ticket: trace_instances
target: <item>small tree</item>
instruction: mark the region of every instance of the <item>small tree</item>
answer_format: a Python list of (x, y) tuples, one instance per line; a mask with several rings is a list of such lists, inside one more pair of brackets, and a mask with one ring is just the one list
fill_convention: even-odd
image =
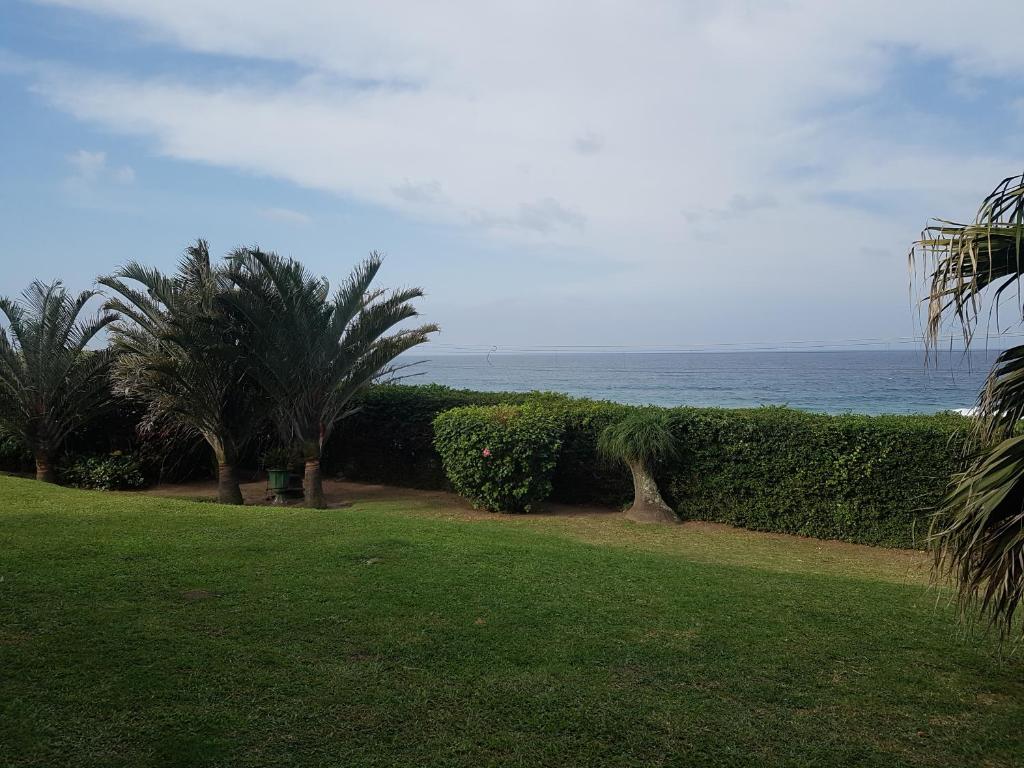
[(395, 326), (419, 314), (411, 302), (423, 295), (420, 288), (387, 291), (370, 288), (383, 260), (375, 253), (357, 267), (332, 296), (327, 279), (311, 275), (300, 262), (256, 249), (240, 249), (232, 255), (231, 277), (238, 289), (225, 297), (234, 311), (248, 323), (247, 352), (252, 371), (271, 402), (271, 410), (283, 444), (300, 446), (305, 462), (303, 486), (307, 506), (325, 507), (320, 468), (322, 449), (339, 420), (348, 415), (351, 398), (371, 382), (396, 370), (395, 357), (425, 341), (438, 329), (432, 324), (394, 331)]
[(117, 318), (113, 313), (103, 313), (81, 320), (83, 309), (96, 292), (87, 291), (71, 296), (59, 281), (49, 284), (32, 282), (19, 301), (0, 297), (0, 312), (7, 318), (8, 328), (0, 330), (0, 428), (19, 439), (34, 454), (37, 480), (56, 483), (54, 459), (70, 433), (103, 410), (111, 400), (108, 372), (109, 355), (105, 350), (90, 351), (85, 348), (101, 330)]
[(627, 511), (627, 517), (637, 522), (678, 523), (678, 517), (662, 498), (652, 473), (653, 466), (659, 461), (677, 456), (676, 443), (668, 423), (667, 414), (650, 408), (635, 410), (624, 419), (605, 428), (599, 436), (598, 450), (608, 458), (625, 462), (631, 470), (634, 486), (634, 501)]
[(133, 262), (98, 281), (118, 294), (107, 302), (107, 307), (121, 313), (123, 319), (114, 325), (113, 346), (116, 356), (112, 374), (116, 387), (127, 396), (143, 402), (147, 410), (144, 425), (169, 424), (178, 432), (201, 436), (213, 450), (218, 466), (218, 501), (229, 504), (243, 504), (235, 466), (260, 422), (258, 389), (249, 376), (242, 356), (244, 325), (226, 313), (222, 295), (234, 289), (223, 266), (212, 266), (206, 241), (200, 240), (185, 251), (176, 273), (171, 276)]

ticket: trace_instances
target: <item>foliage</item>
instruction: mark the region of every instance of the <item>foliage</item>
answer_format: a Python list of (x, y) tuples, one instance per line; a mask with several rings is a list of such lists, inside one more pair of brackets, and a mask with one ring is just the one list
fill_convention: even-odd
[(450, 410), (438, 416), (434, 423), (435, 443), (447, 475), (454, 489), (478, 506), (491, 511), (530, 512), (551, 493), (551, 477), (557, 461), (563, 428), (560, 419), (552, 411), (533, 405), (500, 405), (496, 406), (470, 406)]
[[(654, 409), (667, 414), (680, 456), (660, 463), (654, 474), (670, 505), (684, 518), (724, 522), (749, 528), (896, 547), (922, 547), (927, 533), (928, 509), (940, 501), (944, 480), (962, 466), (963, 441), (970, 421), (954, 413), (919, 416), (822, 415), (777, 407), (756, 409)], [(332, 446), (333, 458), (351, 479), (430, 488), (443, 488), (446, 480), (438, 453), (428, 445), (432, 435), (429, 419), (450, 407), (479, 402), (528, 403), (556, 414), (563, 427), (562, 445), (553, 474), (551, 499), (566, 503), (620, 507), (631, 498), (632, 486), (626, 467), (603, 462), (596, 443), (603, 430), (639, 409), (625, 405), (534, 393), (476, 393), (433, 386), (391, 386), (370, 388), (357, 402), (360, 409)]]
[(599, 452), (608, 458), (628, 462), (638, 462), (646, 466), (650, 466), (658, 462), (677, 457), (678, 453), (675, 436), (672, 431), (666, 410), (648, 407), (633, 410), (623, 419), (604, 428), (599, 435), (597, 445)]
[(221, 468), (221, 501), (241, 504), (242, 498), (233, 470), (260, 423), (260, 395), (240, 354), (246, 333), (245, 325), (224, 310), (224, 297), (232, 288), (224, 267), (211, 265), (207, 242), (200, 240), (186, 250), (174, 275), (166, 276), (158, 270), (132, 261), (113, 274), (98, 281), (118, 294), (105, 305), (121, 314), (123, 319), (113, 325), (114, 382), (117, 392), (142, 403), (146, 410), (141, 426), (151, 431), (161, 431), (171, 426), (185, 435), (199, 435), (209, 444)]
[(33, 456), (25, 444), (15, 435), (0, 431), (0, 470), (13, 471), (23, 471), (32, 466)]
[(299, 445), (307, 462), (306, 502), (316, 507), (323, 504), (318, 462), (335, 426), (349, 411), (351, 398), (374, 380), (394, 374), (401, 366), (394, 363), (396, 356), (426, 341), (438, 328), (430, 324), (395, 330), (396, 326), (418, 315), (412, 302), (423, 295), (419, 287), (388, 292), (370, 287), (383, 261), (375, 252), (352, 271), (348, 279), (332, 294), (325, 278), (313, 276), (297, 261), (255, 249), (239, 249), (232, 254), (230, 276), (238, 290), (225, 297), (234, 312), (246, 322), (252, 333), (244, 340), (252, 371), (272, 403), (272, 414), (283, 443)]
[(269, 449), (264, 452), (261, 457), (261, 462), (264, 468), (271, 470), (278, 470), (289, 469), (300, 464), (302, 460), (301, 453), (294, 448), (278, 446)]
[(433, 421), (439, 413), (461, 406), (524, 402), (530, 396), (513, 393), (494, 393), (452, 389), (441, 385), (384, 384), (366, 389), (353, 398), (350, 416), (344, 420), (326, 446), (326, 464), (330, 472), (365, 481), (430, 489), (444, 488), (448, 483), (434, 443)]
[(107, 455), (95, 456), (81, 456), (75, 458), (60, 469), (60, 476), (62, 483), (79, 488), (101, 490), (132, 490), (145, 487), (146, 481), (142, 466), (135, 456), (117, 451)]
[(37, 281), (32, 283), (18, 301), (0, 297), (0, 313), (7, 318), (7, 328), (0, 328), (0, 428), (19, 439), (35, 455), (39, 479), (53, 481), (52, 460), (70, 433), (103, 410), (111, 399), (107, 380), (109, 356), (106, 351), (90, 351), (85, 348), (102, 329), (115, 320), (114, 314), (104, 313), (82, 319), (82, 313), (95, 292), (86, 291), (72, 297), (59, 281), (48, 285)]
[[(1024, 345), (1000, 353), (981, 394), (970, 448), (971, 458), (965, 471), (956, 475), (933, 520), (931, 536), (937, 574), (954, 578), (961, 608), (978, 611), (1007, 634), (1014, 628), (1014, 616), (1024, 598), (1024, 441), (1017, 433), (1024, 410)], [(950, 314), (962, 331), (965, 344), (970, 344), (986, 299), (998, 310), (1000, 296), (1014, 288), (1020, 305), (1020, 283), (1024, 270), (1024, 176), (1007, 177), (982, 203), (973, 223), (963, 224), (941, 220), (924, 230), (910, 257), (922, 256), (931, 271), (928, 280), (928, 342), (936, 345), (944, 321)], [(1017, 308), (1024, 321), (1024, 305)]]
[(672, 409), (671, 416), (682, 452), (678, 460), (666, 463), (656, 474), (669, 502), (681, 517), (728, 523), (748, 528), (895, 547), (922, 547), (927, 531), (927, 510), (940, 499), (944, 481), (959, 465), (967, 420), (953, 413), (928, 416), (878, 416), (813, 414), (777, 407), (754, 409)]
[(1019, 653), (1000, 658), (992, 640), (959, 630), (942, 592), (929, 595), (917, 567), (923, 557), (718, 529), (651, 529), (626, 525), (615, 516), (471, 520), (442, 502), (359, 501), (341, 514), (253, 514), (251, 510), (168, 498), (89, 493), (0, 477), (2, 562), (0, 637), (3, 689), (0, 743), (6, 768), (112, 766), (446, 766), (651, 766), (856, 768), (1019, 766), (1024, 747), (1024, 663)]

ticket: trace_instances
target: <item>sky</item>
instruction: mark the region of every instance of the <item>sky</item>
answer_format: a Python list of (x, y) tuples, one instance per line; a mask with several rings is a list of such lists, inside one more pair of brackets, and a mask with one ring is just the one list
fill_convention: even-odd
[(61, 279), (77, 291), (131, 258), (172, 270), (185, 246), (203, 236), (218, 255), (244, 244), (276, 250), (337, 282), (372, 249), (386, 253), (381, 285), (424, 287), (421, 314), (442, 327), (433, 352), (565, 348), (693, 348), (907, 339), (919, 331), (907, 266), (908, 247), (931, 216), (970, 220), (981, 200), (1003, 177), (1024, 171), (1024, 5), (1017, 0), (966, 3), (937, 0), (612, 2), (343, 2), (327, 0), (4, 0), (0, 4), (0, 294), (18, 294), (32, 279)]

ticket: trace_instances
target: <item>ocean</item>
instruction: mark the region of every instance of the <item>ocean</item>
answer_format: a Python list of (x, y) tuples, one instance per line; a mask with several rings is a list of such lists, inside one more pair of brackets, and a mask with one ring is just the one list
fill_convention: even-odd
[(450, 354), (416, 358), (417, 364), (403, 373), (417, 372), (407, 383), (440, 383), (451, 387), (490, 391), (554, 391), (576, 396), (635, 404), (741, 407), (785, 405), (802, 410), (829, 413), (923, 413), (972, 408), (997, 351), (946, 352), (926, 367), (923, 350), (893, 351), (834, 351), (618, 353)]

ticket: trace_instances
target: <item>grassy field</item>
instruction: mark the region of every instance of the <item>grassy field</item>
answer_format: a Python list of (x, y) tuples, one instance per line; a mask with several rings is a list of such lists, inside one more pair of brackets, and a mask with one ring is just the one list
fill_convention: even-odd
[(923, 577), (918, 555), (697, 526), (645, 529), (618, 518), (487, 518), (410, 501), (369, 503), (342, 510), (239, 508), (139, 496), (78, 492), (0, 476), (0, 766), (187, 766), (598, 766), (1007, 766), (1024, 764), (1024, 663), (1019, 656), (1004, 657), (992, 640), (965, 632)]

